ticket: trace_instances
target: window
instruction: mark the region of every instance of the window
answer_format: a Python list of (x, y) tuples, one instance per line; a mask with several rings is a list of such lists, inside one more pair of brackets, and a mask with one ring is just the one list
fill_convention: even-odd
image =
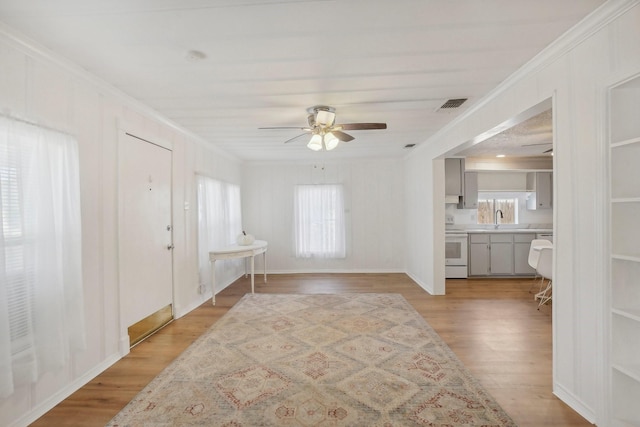
[(207, 286), (210, 281), (210, 271), (209, 252), (214, 249), (235, 244), (237, 236), (242, 232), (240, 186), (233, 184), (227, 183), (204, 176), (198, 175), (196, 179), (197, 183), (198, 225), (198, 249), (200, 284)]
[(496, 214), (498, 215), (497, 224), (518, 224), (518, 198), (492, 193), (479, 193), (478, 204), (478, 211), (477, 220), (478, 224), (496, 224)]
[(299, 185), (295, 187), (294, 203), (295, 233), (295, 249), (296, 257), (301, 258), (319, 257), (324, 258), (345, 258), (346, 254), (345, 243), (345, 233), (343, 187), (337, 184), (329, 185)]
[(81, 256), (81, 228), (78, 151), (75, 139), (71, 136), (5, 117), (0, 117), (0, 213), (1, 217), (0, 240), (0, 398), (11, 395), (16, 386), (36, 382), (43, 373), (61, 368), (68, 364), (70, 353), (84, 348), (84, 317)]

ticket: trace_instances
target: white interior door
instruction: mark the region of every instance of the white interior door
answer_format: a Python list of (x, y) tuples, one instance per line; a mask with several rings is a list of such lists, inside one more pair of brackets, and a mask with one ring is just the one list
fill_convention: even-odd
[(128, 327), (172, 303), (173, 298), (172, 279), (172, 247), (171, 184), (172, 154), (170, 150), (129, 135), (125, 134), (120, 144), (119, 162), (120, 220), (119, 248), (120, 252), (120, 296), (124, 326)]

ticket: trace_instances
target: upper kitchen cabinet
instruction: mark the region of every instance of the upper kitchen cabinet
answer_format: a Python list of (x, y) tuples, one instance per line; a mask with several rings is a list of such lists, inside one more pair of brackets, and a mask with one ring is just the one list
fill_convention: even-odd
[(552, 209), (553, 187), (553, 181), (552, 172), (531, 172), (527, 174), (526, 189), (528, 193), (527, 204), (527, 209), (531, 210), (542, 209)]
[(464, 163), (464, 158), (447, 158), (445, 161), (445, 196), (455, 196), (459, 197), (463, 195), (463, 185)]
[(477, 172), (465, 172), (465, 158), (447, 158), (445, 161), (445, 194), (447, 203), (457, 203), (459, 209), (477, 209), (478, 199), (478, 195)]
[(610, 92), (609, 199), (609, 248), (610, 252), (608, 300), (609, 305), (609, 369), (607, 373), (611, 387), (612, 426), (640, 426), (640, 414), (637, 404), (640, 400), (640, 300), (640, 245), (640, 228), (637, 221), (640, 216), (640, 168), (640, 122), (637, 115), (640, 110), (640, 75), (612, 88)]
[(463, 198), (461, 204), (463, 209), (478, 209), (478, 172), (465, 172), (464, 175)]

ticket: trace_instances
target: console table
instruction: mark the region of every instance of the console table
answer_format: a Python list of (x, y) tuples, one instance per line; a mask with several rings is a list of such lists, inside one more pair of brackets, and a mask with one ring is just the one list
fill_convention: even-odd
[[(251, 290), (254, 294), (254, 259), (256, 255), (263, 254), (264, 276), (264, 282), (267, 283), (266, 262), (266, 255), (268, 244), (266, 241), (259, 240), (255, 240), (253, 244), (249, 245), (233, 245), (209, 252), (210, 263), (211, 267), (212, 301), (213, 305), (215, 305), (215, 263), (217, 260), (221, 260), (245, 258), (250, 258), (251, 280)], [(247, 274), (246, 262), (249, 260), (245, 260), (245, 278)]]

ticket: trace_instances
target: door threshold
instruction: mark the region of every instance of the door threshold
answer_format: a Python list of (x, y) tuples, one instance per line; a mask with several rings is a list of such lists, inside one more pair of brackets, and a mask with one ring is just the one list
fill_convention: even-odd
[(173, 320), (172, 304), (170, 304), (136, 323), (132, 325), (128, 328), (128, 334), (130, 338), (130, 347), (132, 348), (139, 343), (169, 323)]

